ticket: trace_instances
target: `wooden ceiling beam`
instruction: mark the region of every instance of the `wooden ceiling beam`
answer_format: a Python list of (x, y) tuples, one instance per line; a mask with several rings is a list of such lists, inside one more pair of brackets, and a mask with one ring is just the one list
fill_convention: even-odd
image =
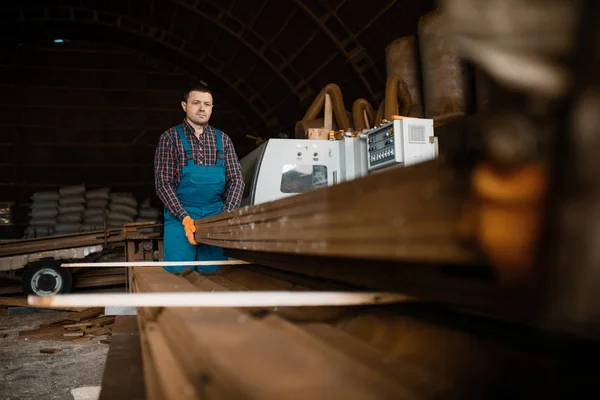
[[(337, 16), (334, 12), (341, 7), (347, 0), (340, 2), (334, 10), (325, 5), (327, 12), (322, 18), (318, 16), (301, 0), (294, 0), (295, 4), (301, 9), (318, 25), (321, 30), (334, 44), (338, 49), (338, 50), (349, 63), (357, 76), (374, 101), (377, 99), (377, 95), (370, 84), (364, 76), (364, 70), (358, 65), (366, 63), (374, 68), (374, 64), (366, 52), (363, 53), (363, 57), (359, 59), (352, 57), (352, 51), (347, 50), (348, 44), (345, 45), (340, 41), (336, 37), (327, 27), (326, 23), (329, 18), (334, 17), (340, 21), (342, 26), (348, 31), (350, 31)], [(356, 39), (351, 42), (354, 43), (357, 48), (364, 48)], [(384, 80), (375, 68), (376, 73), (375, 75), (382, 83)]]

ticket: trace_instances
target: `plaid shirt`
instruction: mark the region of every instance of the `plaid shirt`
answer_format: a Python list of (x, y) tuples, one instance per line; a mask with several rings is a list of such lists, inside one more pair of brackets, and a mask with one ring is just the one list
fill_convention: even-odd
[[(184, 146), (177, 133), (175, 126), (161, 134), (155, 154), (154, 168), (156, 193), (167, 209), (172, 215), (181, 220), (188, 215), (176, 194), (181, 178), (181, 171), (185, 161)], [(244, 189), (244, 185), (239, 162), (232, 141), (226, 134), (222, 133), (222, 147), (225, 155), (223, 162), (225, 167), (226, 181), (224, 195), (224, 203), (221, 212), (227, 212), (238, 208), (241, 202)], [(194, 134), (194, 128), (184, 119), (182, 126), (191, 148), (196, 165), (214, 165), (216, 161), (216, 155), (217, 151), (215, 129), (209, 125), (205, 126), (198, 140)]]

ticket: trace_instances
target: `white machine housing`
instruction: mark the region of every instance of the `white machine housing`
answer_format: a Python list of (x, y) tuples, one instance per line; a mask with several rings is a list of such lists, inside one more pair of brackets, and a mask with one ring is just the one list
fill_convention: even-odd
[(242, 206), (259, 204), (271, 201), (357, 178), (367, 174), (367, 159), (366, 142), (358, 137), (345, 137), (341, 140), (273, 139), (269, 140), (258, 147), (240, 161), (246, 187), (242, 201)]
[(365, 132), (361, 135), (367, 139), (368, 169), (370, 171), (396, 165), (408, 166), (437, 158), (438, 154), (437, 140), (434, 135), (433, 119), (403, 118), (391, 121), (381, 126)]
[(436, 158), (438, 152), (433, 130), (433, 119), (404, 118), (391, 121), (379, 127), (365, 131), (357, 137), (346, 136), (339, 140), (271, 139), (262, 144), (240, 161), (245, 187), (241, 205), (256, 205), (358, 178), (387, 167), (408, 166)]

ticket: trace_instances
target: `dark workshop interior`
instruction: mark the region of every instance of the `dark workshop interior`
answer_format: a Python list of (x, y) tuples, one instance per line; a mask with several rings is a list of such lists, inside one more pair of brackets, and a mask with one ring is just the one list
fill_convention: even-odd
[[(0, 3), (0, 250), (0, 399), (308, 399), (412, 399), (599, 398), (600, 281), (599, 266), (600, 198), (597, 150), (600, 146), (600, 2), (593, 0), (8, 0)], [(214, 168), (208, 161), (220, 134), (190, 119), (192, 105), (211, 112), (208, 124), (230, 137), (235, 154), (216, 146)], [(158, 167), (170, 131), (175, 176)], [(177, 214), (157, 186), (169, 186), (184, 214)], [(194, 256), (175, 258), (175, 231)], [(223, 185), (210, 206), (207, 199), (217, 170)], [(186, 152), (186, 133), (194, 149)]]

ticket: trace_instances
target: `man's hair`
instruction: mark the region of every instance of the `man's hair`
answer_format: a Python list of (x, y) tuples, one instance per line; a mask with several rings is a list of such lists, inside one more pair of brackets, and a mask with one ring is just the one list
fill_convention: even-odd
[(208, 93), (212, 95), (211, 91), (204, 83), (200, 82), (192, 85), (187, 88), (186, 89), (183, 94), (183, 101), (187, 103), (188, 98), (190, 93), (195, 91)]

